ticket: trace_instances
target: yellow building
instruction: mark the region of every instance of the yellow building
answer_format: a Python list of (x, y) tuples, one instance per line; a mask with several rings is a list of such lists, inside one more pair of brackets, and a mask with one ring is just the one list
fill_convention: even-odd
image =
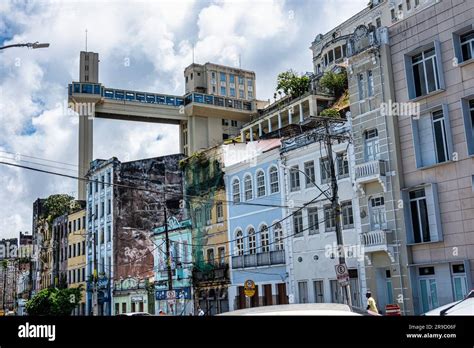
[(85, 218), (86, 212), (85, 208), (68, 215), (68, 231), (67, 270), (68, 288), (74, 288), (82, 285), (83, 290), (80, 303), (78, 307), (74, 310), (73, 315), (85, 315), (86, 291), (86, 280), (85, 276), (86, 272), (86, 222)]

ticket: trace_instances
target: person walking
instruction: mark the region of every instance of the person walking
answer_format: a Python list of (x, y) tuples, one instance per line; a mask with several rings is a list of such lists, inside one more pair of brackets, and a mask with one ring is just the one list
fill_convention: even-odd
[(198, 316), (204, 316), (205, 314), (203, 310), (202, 310), (200, 306), (198, 306), (197, 309)]
[(377, 308), (375, 299), (372, 296), (371, 292), (369, 290), (366, 294), (367, 302), (367, 310), (373, 312), (377, 314), (379, 313)]

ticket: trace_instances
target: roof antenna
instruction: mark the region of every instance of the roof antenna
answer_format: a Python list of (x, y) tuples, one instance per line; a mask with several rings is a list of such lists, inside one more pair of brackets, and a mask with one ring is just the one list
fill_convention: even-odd
[(89, 30), (85, 29), (85, 50), (87, 53), (87, 35), (88, 31)]

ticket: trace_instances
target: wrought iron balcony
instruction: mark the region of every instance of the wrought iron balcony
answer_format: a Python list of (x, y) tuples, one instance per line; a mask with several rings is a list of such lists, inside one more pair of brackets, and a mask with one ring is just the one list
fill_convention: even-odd
[(232, 266), (234, 269), (250, 267), (266, 266), (270, 265), (285, 264), (285, 250), (276, 250), (278, 251), (273, 251), (255, 254), (251, 254), (235, 256), (232, 257)]

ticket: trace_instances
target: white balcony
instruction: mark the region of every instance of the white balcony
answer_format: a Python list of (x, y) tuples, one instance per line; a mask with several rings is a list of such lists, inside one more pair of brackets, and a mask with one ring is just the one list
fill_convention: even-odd
[(369, 253), (381, 251), (385, 251), (387, 252), (391, 251), (391, 244), (393, 240), (392, 235), (392, 230), (376, 230), (363, 233), (360, 236), (361, 240), (361, 244), (364, 248), (364, 253)]
[(365, 195), (364, 185), (371, 182), (379, 182), (382, 187), (384, 192), (386, 191), (386, 160), (374, 160), (372, 161), (366, 162), (355, 166), (355, 180), (357, 188)]

